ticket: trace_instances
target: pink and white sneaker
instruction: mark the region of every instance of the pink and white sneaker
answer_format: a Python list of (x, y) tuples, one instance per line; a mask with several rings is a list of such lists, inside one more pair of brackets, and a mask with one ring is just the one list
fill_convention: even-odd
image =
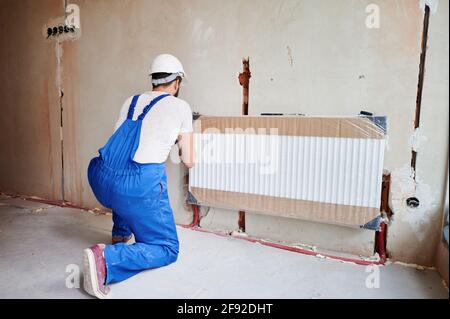
[(105, 260), (103, 256), (103, 252), (106, 246), (102, 244), (98, 244), (84, 250), (83, 256), (84, 262), (84, 290), (91, 295), (101, 299), (107, 298), (110, 291), (109, 287), (105, 285), (106, 277), (106, 267)]

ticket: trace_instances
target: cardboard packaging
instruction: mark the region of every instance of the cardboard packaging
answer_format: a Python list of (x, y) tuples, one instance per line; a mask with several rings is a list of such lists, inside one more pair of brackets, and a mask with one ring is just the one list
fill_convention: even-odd
[(197, 154), (197, 165), (190, 170), (189, 182), (190, 202), (195, 204), (229, 209), (249, 211), (276, 216), (301, 219), (311, 221), (377, 230), (380, 222), (381, 187), (386, 136), (386, 117), (332, 117), (260, 116), (218, 117), (202, 116), (194, 122), (194, 137)]

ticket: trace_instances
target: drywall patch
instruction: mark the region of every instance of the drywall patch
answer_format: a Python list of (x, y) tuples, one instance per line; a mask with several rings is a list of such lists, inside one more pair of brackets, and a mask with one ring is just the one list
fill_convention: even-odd
[(439, 3), (439, 0), (420, 0), (419, 5), (420, 5), (420, 9), (424, 12), (425, 12), (425, 8), (426, 4), (430, 9), (430, 12), (434, 14), (435, 13), (437, 12)]
[[(432, 218), (432, 213), (438, 204), (432, 191), (430, 186), (424, 183), (418, 178), (414, 179), (414, 171), (409, 165), (405, 165), (403, 168), (392, 171), (392, 177), (391, 192), (390, 196), (391, 200), (391, 207), (394, 214), (393, 218), (401, 220), (409, 225), (413, 231), (416, 237), (419, 241), (423, 241), (425, 239), (425, 235), (423, 232), (423, 225), (429, 224)], [(412, 208), (407, 205), (407, 199), (414, 197), (421, 201), (418, 207)]]

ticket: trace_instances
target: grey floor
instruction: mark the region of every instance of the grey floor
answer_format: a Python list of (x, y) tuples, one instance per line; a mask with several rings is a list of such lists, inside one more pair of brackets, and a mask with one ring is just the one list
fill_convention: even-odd
[[(285, 298), (449, 298), (448, 292), (435, 270), (420, 270), (396, 264), (379, 267), (379, 288), (367, 288), (368, 276), (375, 276), (375, 270), (360, 266), (290, 252), (264, 246), (229, 237), (224, 237), (178, 228), (181, 247), (178, 262), (164, 268), (146, 271), (122, 283), (112, 286), (111, 298)], [(75, 209), (62, 208), (22, 200), (2, 197), (0, 201), (0, 288), (0, 298), (90, 298), (75, 285), (82, 280), (81, 262), (83, 249), (95, 243), (106, 242), (110, 239), (111, 217), (93, 214)]]

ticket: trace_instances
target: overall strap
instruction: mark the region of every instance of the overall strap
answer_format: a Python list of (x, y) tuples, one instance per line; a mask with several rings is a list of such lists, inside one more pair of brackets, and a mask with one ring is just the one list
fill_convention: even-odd
[(138, 99), (140, 95), (135, 95), (133, 98), (131, 103), (129, 109), (127, 117), (127, 119), (132, 120), (134, 114), (134, 110), (136, 106)]
[(143, 120), (148, 112), (152, 109), (152, 107), (158, 103), (161, 100), (171, 95), (169, 94), (162, 94), (164, 95), (160, 95), (152, 100), (149, 105), (147, 105), (144, 109), (142, 113), (138, 118), (139, 120)]

